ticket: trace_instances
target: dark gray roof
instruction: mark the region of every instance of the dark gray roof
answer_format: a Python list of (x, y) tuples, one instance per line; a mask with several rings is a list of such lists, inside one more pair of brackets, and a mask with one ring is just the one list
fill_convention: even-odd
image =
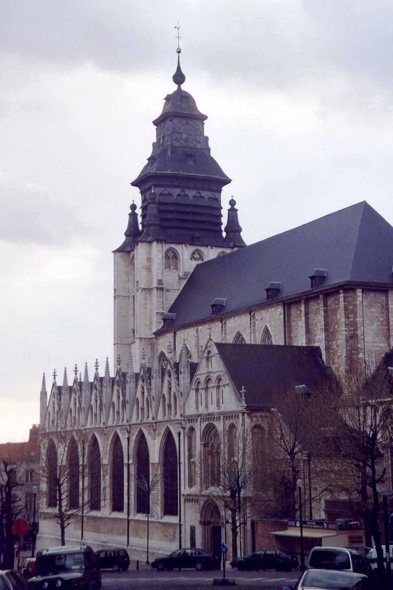
[(245, 389), (245, 400), (248, 407), (270, 407), (273, 398), (278, 395), (284, 395), (290, 390), (299, 385), (304, 385), (312, 391), (316, 391), (327, 386), (332, 378), (332, 372), (323, 362), (321, 351), (319, 347), (286, 346), (274, 345), (257, 345), (216, 343), (217, 350), (238, 391)]
[(371, 207), (365, 202), (360, 203), (215, 259), (198, 265), (195, 269), (169, 311), (176, 314), (176, 318), (168, 329), (205, 319), (211, 316), (211, 302), (216, 298), (226, 298), (226, 305), (222, 313), (229, 313), (265, 302), (267, 298), (265, 290), (272, 281), (283, 283), (274, 301), (311, 291), (310, 278), (316, 268), (327, 270), (327, 276), (323, 279), (320, 289), (345, 282), (359, 282), (392, 286), (393, 240), (393, 228)]

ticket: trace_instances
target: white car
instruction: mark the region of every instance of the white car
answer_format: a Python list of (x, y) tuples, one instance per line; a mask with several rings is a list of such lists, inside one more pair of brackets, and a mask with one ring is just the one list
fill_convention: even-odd
[(0, 572), (0, 590), (27, 590), (28, 586), (26, 581), (22, 575), (18, 572), (13, 570), (5, 570)]
[(366, 575), (358, 573), (332, 570), (315, 569), (305, 571), (294, 587), (285, 585), (282, 590), (312, 590), (319, 589), (330, 590), (347, 589), (366, 590), (372, 590), (372, 586), (371, 583)]

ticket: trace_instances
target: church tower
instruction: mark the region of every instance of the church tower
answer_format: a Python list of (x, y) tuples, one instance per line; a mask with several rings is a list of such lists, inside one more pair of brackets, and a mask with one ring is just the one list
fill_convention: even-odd
[(124, 242), (114, 253), (114, 354), (116, 360), (120, 354), (123, 370), (131, 351), (137, 367), (144, 355), (148, 365), (153, 353), (154, 332), (161, 327), (163, 318), (196, 265), (244, 245), (233, 199), (229, 210), (225, 236), (222, 231), (221, 189), (231, 181), (211, 155), (208, 138), (203, 130), (207, 116), (200, 112), (193, 97), (182, 88), (186, 78), (180, 67), (180, 48), (177, 48), (178, 61), (173, 80), (177, 87), (173, 93), (166, 96), (162, 112), (153, 122), (156, 128), (156, 140), (146, 164), (138, 176), (131, 184), (139, 189), (141, 197), (141, 230), (139, 226), (136, 204), (132, 204)]

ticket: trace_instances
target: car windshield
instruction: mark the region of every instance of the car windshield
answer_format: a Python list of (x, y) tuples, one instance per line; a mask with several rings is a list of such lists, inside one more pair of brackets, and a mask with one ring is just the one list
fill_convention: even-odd
[(62, 572), (84, 570), (84, 557), (83, 553), (73, 553), (71, 554), (65, 554), (41, 555), (36, 564), (36, 573), (41, 576), (54, 575)]
[(324, 589), (335, 589), (360, 588), (366, 588), (363, 577), (355, 575), (346, 575), (337, 571), (327, 572), (323, 572), (315, 570), (311, 570), (306, 573), (302, 583), (304, 587), (308, 587)]

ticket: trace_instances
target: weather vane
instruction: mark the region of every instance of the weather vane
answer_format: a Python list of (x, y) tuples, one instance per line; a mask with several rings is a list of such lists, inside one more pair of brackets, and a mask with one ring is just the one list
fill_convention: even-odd
[(179, 20), (177, 26), (173, 27), (177, 30), (177, 36), (178, 46), (176, 50), (176, 51), (179, 55), (181, 53), (180, 42), (181, 37), (180, 36), (180, 27)]

